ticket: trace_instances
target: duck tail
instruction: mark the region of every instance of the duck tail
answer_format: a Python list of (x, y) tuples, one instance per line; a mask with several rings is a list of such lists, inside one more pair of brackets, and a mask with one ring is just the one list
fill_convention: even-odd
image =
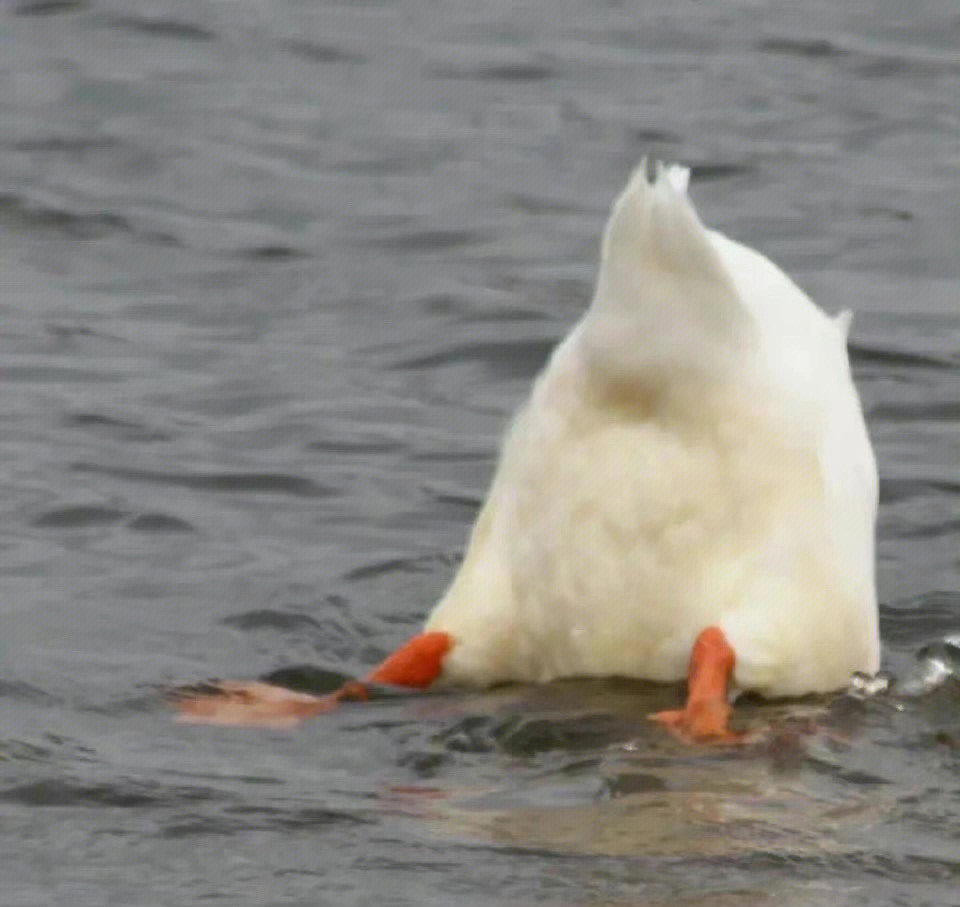
[(654, 180), (649, 179), (647, 158), (643, 158), (633, 173), (626, 187), (614, 204), (604, 232), (601, 256), (602, 264), (614, 264), (626, 255), (641, 254), (644, 258), (669, 262), (686, 257), (690, 251), (697, 251), (699, 234), (703, 234), (704, 229), (690, 203), (687, 194), (690, 172), (688, 168), (675, 164), (654, 163)]
[(749, 346), (753, 322), (707, 231), (699, 219), (686, 193), (690, 170), (679, 165), (656, 164), (652, 181), (644, 158), (614, 205), (604, 232), (597, 286), (585, 324), (585, 337), (591, 356), (605, 367), (628, 371), (634, 377), (667, 379), (678, 371), (694, 369), (701, 374), (729, 367), (732, 357)]
[(853, 312), (845, 308), (837, 314), (834, 320), (837, 327), (842, 335), (845, 342), (848, 340), (853, 319)]

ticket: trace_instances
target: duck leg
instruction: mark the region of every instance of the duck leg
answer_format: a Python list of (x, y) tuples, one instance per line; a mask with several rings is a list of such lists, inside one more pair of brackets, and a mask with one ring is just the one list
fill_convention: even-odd
[(687, 677), (687, 700), (683, 709), (663, 711), (651, 714), (650, 718), (662, 724), (679, 738), (689, 742), (695, 741), (733, 743), (741, 741), (744, 735), (729, 729), (727, 722), (732, 708), (727, 699), (728, 685), (735, 663), (735, 653), (721, 630), (714, 625), (703, 630), (697, 637), (692, 648)]
[(369, 683), (411, 687), (423, 689), (431, 685), (441, 673), (443, 659), (454, 643), (449, 634), (435, 631), (420, 633), (413, 637), (381, 663), (366, 679)]
[(427, 687), (441, 674), (443, 659), (453, 644), (450, 635), (440, 632), (420, 633), (411, 638), (362, 680), (349, 681), (334, 692), (321, 696), (297, 692), (276, 685), (258, 681), (217, 683), (210, 690), (199, 693), (176, 693), (171, 697), (180, 721), (191, 723), (256, 726), (278, 728), (292, 727), (305, 718), (317, 716), (333, 710), (343, 701), (368, 699), (368, 684), (401, 686), (422, 689)]

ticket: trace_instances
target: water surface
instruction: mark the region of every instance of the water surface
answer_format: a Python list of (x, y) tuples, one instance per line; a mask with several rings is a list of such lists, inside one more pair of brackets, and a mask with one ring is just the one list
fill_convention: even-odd
[[(960, 905), (960, 212), (960, 15), (953, 0), (892, 4), (697, 2), (554, 4), (389, 2), (5, 0), (0, 10), (0, 904), (470, 904)], [(890, 695), (743, 707), (743, 720), (787, 722), (771, 744), (739, 751), (679, 747), (642, 717), (676, 702), (679, 690), (614, 680), (377, 700), (287, 733), (177, 726), (157, 693), (167, 684), (218, 676), (256, 676), (301, 665), (342, 677), (371, 665), (416, 628), (457, 567), (507, 420), (550, 350), (588, 303), (606, 208), (643, 153), (692, 165), (694, 198), (705, 221), (775, 258), (829, 311), (853, 309), (852, 359), (881, 471), (878, 575), (885, 668), (898, 679)]]

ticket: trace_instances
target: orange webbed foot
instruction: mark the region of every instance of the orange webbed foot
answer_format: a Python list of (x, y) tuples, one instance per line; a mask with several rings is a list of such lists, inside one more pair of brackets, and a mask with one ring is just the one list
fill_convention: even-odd
[(254, 726), (276, 728), (291, 728), (305, 718), (331, 711), (338, 705), (342, 697), (341, 691), (320, 697), (294, 691), (268, 683), (253, 681), (219, 683), (202, 692), (176, 692), (171, 698), (181, 722), (239, 726)]
[(274, 684), (257, 681), (216, 683), (201, 691), (175, 691), (170, 698), (181, 722), (239, 726), (253, 726), (284, 729), (294, 727), (302, 720), (330, 712), (343, 701), (361, 701), (369, 698), (369, 684), (393, 685), (422, 689), (427, 687), (441, 674), (444, 657), (454, 643), (447, 633), (431, 632), (416, 635), (391, 655), (363, 681), (349, 681), (334, 692), (321, 696), (298, 692)]
[(387, 685), (402, 686), (424, 689), (432, 684), (439, 676), (442, 670), (444, 658), (454, 643), (449, 634), (435, 631), (417, 634), (393, 653), (366, 678), (368, 682)]
[(685, 742), (704, 742), (725, 744), (738, 743), (745, 741), (745, 734), (731, 729), (727, 726), (727, 720), (732, 708), (725, 700), (714, 699), (697, 703), (679, 710), (668, 710), (652, 713), (648, 717), (664, 726), (670, 733)]
[(729, 728), (728, 721), (732, 708), (727, 699), (728, 684), (735, 664), (735, 654), (719, 627), (708, 627), (699, 634), (692, 648), (687, 677), (687, 701), (683, 709), (653, 713), (649, 717), (661, 724), (674, 735), (687, 742), (736, 743), (743, 742), (747, 736)]

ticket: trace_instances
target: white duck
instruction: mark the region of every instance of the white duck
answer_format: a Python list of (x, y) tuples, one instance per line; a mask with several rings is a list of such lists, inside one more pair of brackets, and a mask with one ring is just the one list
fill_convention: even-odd
[[(874, 569), (874, 532), (878, 493), (876, 467), (845, 350), (849, 313), (830, 319), (766, 257), (702, 225), (687, 196), (687, 169), (658, 166), (652, 184), (643, 163), (614, 206), (604, 234), (596, 290), (590, 308), (552, 355), (507, 434), (492, 487), (474, 526), (463, 563), (421, 632), (367, 677), (367, 681), (423, 687), (437, 681), (484, 686), (505, 681), (545, 681), (564, 676), (617, 675), (663, 681), (689, 679), (686, 707), (655, 716), (685, 737), (728, 739), (728, 683), (769, 696), (791, 696), (842, 688), (855, 671), (874, 673), (880, 660)], [(256, 683), (227, 684), (216, 694), (182, 699), (178, 705), (185, 719), (233, 723), (281, 723), (324, 711), (343, 698), (364, 698), (364, 684), (355, 681), (329, 697), (312, 697)]]

